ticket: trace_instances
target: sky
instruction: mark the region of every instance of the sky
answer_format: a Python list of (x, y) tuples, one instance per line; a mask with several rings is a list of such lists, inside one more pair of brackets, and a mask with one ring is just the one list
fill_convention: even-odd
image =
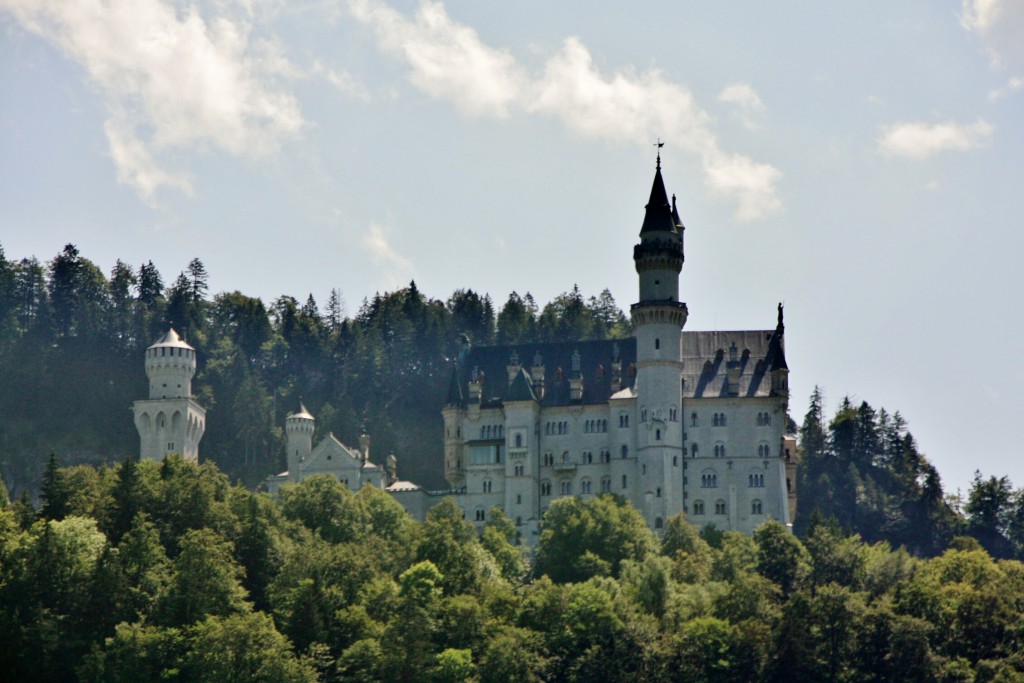
[(545, 302), (577, 284), (586, 297), (608, 288), (624, 309), (637, 298), (632, 256), (654, 170), (655, 142), (662, 139), (663, 174), (688, 230), (680, 296), (689, 306), (688, 330), (771, 329), (777, 301), (785, 303), (793, 414), (799, 423), (814, 385), (822, 386), (831, 413), (843, 396), (901, 413), (950, 492), (966, 492), (975, 469), (1024, 485), (1022, 337), (1024, 174), (1024, 2), (1013, 0), (815, 2), (419, 2), (407, 0), (219, 0), (189, 3), (166, 0), (0, 0), (0, 241), (8, 258), (51, 259), (69, 242), (108, 273), (118, 258), (134, 266), (152, 260), (169, 283), (196, 256), (208, 267), (211, 292), (238, 291), (270, 301), (283, 294), (325, 302), (338, 287), (353, 315), (364, 298), (415, 282), (427, 296), (444, 299), (460, 287), (490, 294), (499, 307), (513, 290)]

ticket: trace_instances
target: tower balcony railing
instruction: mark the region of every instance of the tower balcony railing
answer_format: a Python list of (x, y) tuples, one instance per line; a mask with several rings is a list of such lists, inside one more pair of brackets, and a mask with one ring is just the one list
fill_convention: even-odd
[(668, 255), (683, 259), (684, 253), (682, 240), (654, 239), (656, 240), (645, 240), (639, 244), (635, 245), (633, 255), (634, 260), (645, 256), (654, 255)]
[(577, 467), (576, 463), (571, 461), (562, 461), (554, 463), (553, 468), (557, 472), (562, 472), (575, 471)]
[(665, 306), (673, 308), (685, 310), (687, 307), (685, 303), (673, 300), (674, 299), (647, 299), (630, 305), (630, 311), (640, 308), (654, 306)]

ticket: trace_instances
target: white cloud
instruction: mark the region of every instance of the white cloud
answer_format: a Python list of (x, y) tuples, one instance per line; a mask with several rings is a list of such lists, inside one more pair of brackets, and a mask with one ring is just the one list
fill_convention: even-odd
[(722, 102), (733, 105), (737, 108), (740, 120), (747, 129), (754, 129), (759, 126), (754, 119), (754, 116), (764, 111), (765, 107), (757, 92), (748, 84), (742, 83), (737, 83), (728, 86), (722, 90), (718, 98)]
[(1005, 66), (1015, 70), (1024, 68), (1024, 3), (1019, 0), (962, 0), (961, 25), (980, 41), (995, 66)]
[(389, 230), (378, 224), (371, 224), (369, 231), (362, 237), (362, 245), (366, 248), (375, 264), (383, 266), (387, 268), (389, 282), (388, 287), (397, 287), (408, 281), (412, 275), (413, 269), (411, 261), (397, 252), (389, 241)]
[(357, 99), (363, 102), (370, 102), (372, 98), (366, 87), (351, 74), (346, 71), (342, 71), (328, 70), (326, 74), (327, 80), (340, 91)]
[(988, 95), (990, 102), (995, 102), (1021, 89), (1024, 85), (1024, 79), (1015, 77), (1010, 77), (1006, 84), (1000, 88), (991, 90)]
[(586, 46), (576, 37), (567, 38), (559, 51), (547, 59), (540, 74), (530, 74), (508, 52), (485, 45), (475, 31), (450, 19), (441, 3), (425, 1), (412, 19), (376, 0), (350, 0), (349, 6), (355, 18), (373, 27), (383, 50), (407, 62), (411, 84), (435, 98), (449, 100), (464, 114), (501, 118), (517, 112), (554, 117), (576, 134), (618, 142), (645, 143), (659, 136), (696, 157), (702, 165), (707, 186), (716, 195), (738, 202), (737, 217), (742, 220), (758, 219), (781, 208), (774, 186), (782, 176), (776, 168), (721, 150), (711, 128), (710, 116), (697, 105), (689, 89), (668, 80), (655, 68), (639, 74), (628, 68), (606, 75), (596, 67)]
[(883, 127), (882, 135), (878, 140), (879, 150), (884, 154), (890, 156), (900, 156), (917, 159), (925, 159), (945, 151), (965, 151), (977, 148), (989, 140), (994, 129), (992, 125), (980, 119), (972, 124), (958, 124), (954, 122), (931, 124), (920, 122), (902, 122)]
[(412, 70), (410, 78), (414, 85), (435, 98), (452, 100), (464, 114), (504, 117), (510, 104), (519, 96), (523, 78), (514, 60), (508, 53), (485, 46), (474, 29), (452, 22), (440, 3), (423, 2), (413, 21), (384, 4), (367, 0), (351, 0), (350, 7), (356, 19), (372, 26), (383, 49), (406, 60)]
[[(105, 126), (119, 180), (135, 187), (142, 196), (150, 198), (161, 186), (187, 190), (191, 187), (181, 174), (162, 170), (159, 156), (169, 150), (213, 147), (234, 155), (258, 156), (275, 150), (284, 138), (297, 134), (304, 123), (296, 98), (278, 87), (278, 78), (294, 77), (297, 72), (274, 39), (250, 41), (251, 26), (244, 17), (236, 19), (222, 13), (206, 19), (194, 5), (181, 10), (162, 0), (0, 0), (0, 6), (9, 10), (23, 27), (46, 38), (79, 63), (101, 90), (113, 114)], [(140, 137), (137, 131), (147, 131), (147, 138)]]

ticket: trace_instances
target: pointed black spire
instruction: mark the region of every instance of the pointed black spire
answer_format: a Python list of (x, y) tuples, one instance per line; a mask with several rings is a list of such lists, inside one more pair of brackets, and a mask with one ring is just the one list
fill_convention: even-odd
[(449, 387), (446, 401), (446, 405), (451, 406), (463, 406), (464, 402), (459, 374), (458, 370), (458, 366), (453, 364)]
[(788, 366), (784, 354), (784, 332), (785, 328), (783, 320), (783, 306), (780, 302), (778, 305), (778, 314), (777, 327), (771, 338), (769, 345), (769, 355), (771, 356), (770, 367), (770, 371), (783, 370), (788, 370)]
[(646, 210), (644, 221), (640, 233), (655, 232), (676, 232), (676, 223), (664, 184), (661, 172), (659, 152), (655, 176)]

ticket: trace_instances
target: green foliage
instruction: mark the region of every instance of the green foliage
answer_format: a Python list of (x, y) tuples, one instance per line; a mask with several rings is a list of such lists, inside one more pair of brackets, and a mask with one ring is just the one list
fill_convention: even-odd
[(542, 529), (537, 550), (535, 574), (550, 576), (555, 582), (575, 582), (602, 575), (617, 575), (623, 559), (642, 560), (656, 549), (656, 540), (639, 513), (623, 500), (609, 494), (584, 500), (569, 497), (556, 499), (549, 507), (542, 521)]
[(53, 482), (74, 482), (64, 519), (38, 519), (23, 528), (16, 505), (0, 510), (0, 665), (6, 679), (23, 681), (248, 680), (287, 681), (537, 681), (541, 680), (864, 681), (1014, 680), (1024, 661), (1019, 615), (1024, 612), (1024, 563), (993, 558), (974, 538), (964, 538), (940, 556), (923, 560), (885, 543), (868, 544), (819, 515), (803, 543), (778, 523), (767, 522), (750, 537), (728, 531), (715, 533), (713, 547), (681, 516), (669, 520), (659, 544), (628, 504), (613, 497), (559, 501), (550, 507), (536, 564), (549, 570), (525, 575), (513, 527), (495, 511), (479, 537), (453, 500), (442, 501), (419, 526), (378, 490), (353, 493), (331, 481), (313, 481), (275, 499), (230, 485), (213, 466), (196, 466), (174, 458), (162, 463), (122, 463), (112, 468), (53, 468)]

